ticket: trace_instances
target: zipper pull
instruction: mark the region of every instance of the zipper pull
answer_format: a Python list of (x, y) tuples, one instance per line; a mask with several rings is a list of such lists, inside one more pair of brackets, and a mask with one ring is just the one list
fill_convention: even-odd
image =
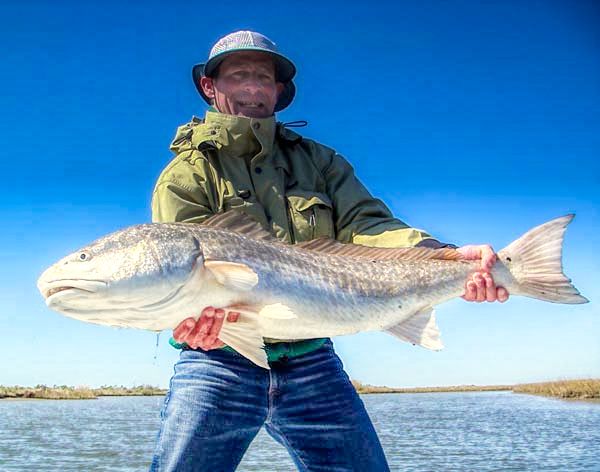
[(314, 206), (313, 206), (310, 214), (308, 224), (309, 222), (309, 227), (311, 227), (311, 239), (315, 239), (316, 221), (316, 214)]

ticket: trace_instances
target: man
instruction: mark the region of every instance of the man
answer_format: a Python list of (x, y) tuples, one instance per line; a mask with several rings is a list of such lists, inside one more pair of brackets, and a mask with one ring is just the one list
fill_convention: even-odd
[[(292, 243), (327, 236), (346, 242), (382, 247), (425, 246), (436, 248), (447, 246), (394, 218), (382, 202), (372, 197), (354, 175), (352, 167), (333, 150), (290, 131), (275, 121), (274, 113), (287, 107), (295, 96), (295, 66), (268, 38), (255, 32), (239, 31), (221, 38), (212, 49), (207, 62), (193, 67), (194, 84), (210, 108), (203, 120), (195, 119), (179, 128), (171, 148), (177, 155), (158, 178), (153, 197), (153, 221), (200, 223), (215, 213), (236, 209), (250, 215), (280, 239)], [(203, 470), (234, 471), (250, 443), (263, 424), (270, 435), (287, 448), (299, 470), (337, 470), (384, 471), (388, 468), (382, 448), (362, 403), (347, 377), (329, 339), (296, 340), (265, 340), (271, 371), (259, 368), (217, 339), (225, 316), (232, 322), (239, 316), (234, 307), (198, 307), (202, 314), (196, 322), (192, 312), (174, 331), (172, 344), (182, 349), (161, 415), (162, 423), (151, 470)], [(488, 245), (458, 248), (466, 259), (482, 259), (482, 269), (467, 280), (464, 298), (469, 301), (504, 301), (509, 297), (505, 289), (496, 288), (489, 272), (496, 256)]]

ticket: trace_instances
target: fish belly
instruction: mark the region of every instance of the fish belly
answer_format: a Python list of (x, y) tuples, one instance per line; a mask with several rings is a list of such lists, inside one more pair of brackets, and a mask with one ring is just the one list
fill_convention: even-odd
[(396, 300), (392, 299), (384, 301), (367, 301), (363, 303), (344, 306), (333, 306), (332, 304), (310, 303), (297, 304), (288, 302), (287, 305), (297, 317), (289, 319), (260, 318), (261, 333), (264, 337), (276, 339), (308, 339), (322, 337), (328, 337), (352, 334), (365, 331), (378, 331), (400, 322), (407, 318), (412, 310), (409, 306), (404, 310), (399, 310)]
[(340, 261), (327, 265), (320, 262), (307, 261), (302, 264), (290, 265), (290, 269), (276, 274), (262, 274), (261, 278), (266, 284), (262, 287), (268, 294), (264, 299), (287, 306), (296, 316), (290, 319), (261, 319), (261, 330), (264, 337), (276, 339), (304, 339), (345, 335), (365, 331), (380, 331), (401, 323), (425, 308), (434, 306), (448, 299), (460, 296), (469, 265), (448, 263), (437, 261), (415, 262), (408, 264), (389, 262), (377, 264), (353, 261), (353, 266), (349, 267), (346, 262)]

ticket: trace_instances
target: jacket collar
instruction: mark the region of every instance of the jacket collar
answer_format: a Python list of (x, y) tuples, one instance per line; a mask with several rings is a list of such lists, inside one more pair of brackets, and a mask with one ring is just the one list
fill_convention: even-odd
[(278, 138), (282, 139), (291, 144), (296, 144), (302, 140), (302, 136), (287, 128), (280, 122), (275, 123), (274, 116), (262, 119), (245, 117), (225, 114), (219, 112), (211, 106), (206, 113), (204, 120), (194, 117), (192, 119), (192, 123), (201, 124), (194, 131), (193, 144), (199, 145), (206, 142), (216, 146), (227, 146), (231, 141), (232, 135), (228, 136), (226, 130), (229, 128), (233, 134), (238, 136), (247, 135), (250, 128), (261, 130), (257, 133), (264, 137), (274, 134)]
[[(194, 117), (191, 122), (179, 127), (171, 146), (172, 152), (179, 153), (187, 150), (196, 149), (202, 151), (210, 149), (224, 149), (228, 154), (243, 157), (252, 154), (256, 156), (261, 150), (260, 154), (264, 156), (271, 154), (273, 165), (290, 173), (289, 165), (283, 153), (283, 148), (302, 142), (302, 136), (287, 128), (281, 123), (275, 123), (274, 117), (262, 119), (254, 119), (219, 113), (211, 107), (207, 112), (204, 120)], [(279, 149), (275, 152), (271, 152), (275, 146)]]
[(210, 147), (224, 150), (228, 154), (235, 157), (245, 157), (249, 155), (268, 154), (272, 151), (276, 126), (274, 117), (264, 118), (250, 118), (220, 113), (216, 111), (208, 110), (203, 123), (195, 129), (192, 138), (192, 145), (199, 149)]

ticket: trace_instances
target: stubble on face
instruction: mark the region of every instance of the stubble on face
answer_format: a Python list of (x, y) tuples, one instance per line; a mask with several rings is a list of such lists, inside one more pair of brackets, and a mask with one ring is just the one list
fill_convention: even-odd
[(232, 54), (225, 58), (219, 67), (217, 76), (213, 78), (201, 77), (201, 85), (206, 95), (211, 98), (216, 109), (222, 113), (253, 118), (265, 118), (273, 115), (275, 106), (279, 96), (284, 87), (282, 83), (277, 81), (274, 61), (269, 54), (258, 51), (245, 51)]

